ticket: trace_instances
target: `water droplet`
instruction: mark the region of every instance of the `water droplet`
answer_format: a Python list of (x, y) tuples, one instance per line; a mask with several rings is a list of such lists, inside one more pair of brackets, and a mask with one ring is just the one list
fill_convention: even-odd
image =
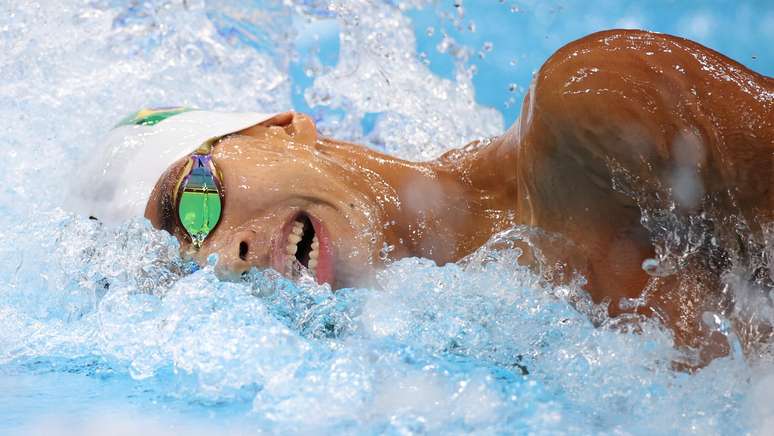
[(379, 257), (383, 262), (387, 261), (389, 257), (389, 254), (393, 251), (395, 247), (392, 245), (390, 245), (385, 242), (383, 245), (382, 249), (380, 250)]
[(659, 269), (659, 264), (657, 260), (652, 258), (647, 258), (642, 263), (642, 269), (647, 273), (652, 276), (656, 276)]

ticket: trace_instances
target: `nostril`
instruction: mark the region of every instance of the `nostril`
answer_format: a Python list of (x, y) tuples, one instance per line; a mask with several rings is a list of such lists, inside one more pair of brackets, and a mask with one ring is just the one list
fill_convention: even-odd
[(248, 259), (246, 259), (248, 252), (249, 247), (247, 243), (243, 241), (239, 243), (239, 257), (241, 260), (245, 261)]

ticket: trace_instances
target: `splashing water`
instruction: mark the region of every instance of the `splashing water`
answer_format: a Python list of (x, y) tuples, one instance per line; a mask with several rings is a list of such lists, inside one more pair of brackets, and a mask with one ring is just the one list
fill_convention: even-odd
[[(440, 267), (424, 259), (399, 259), (378, 275), (379, 289), (331, 290), (305, 279), (293, 284), (270, 271), (252, 271), (243, 283), (219, 282), (211, 265), (197, 271), (179, 258), (177, 241), (140, 218), (113, 229), (63, 211), (62, 194), (80, 159), (98, 146), (100, 136), (126, 114), (142, 106), (179, 104), (214, 109), (279, 111), (292, 106), (289, 60), (306, 24), (335, 20), (341, 32), (338, 64), (320, 73), (305, 95), (310, 105), (325, 104), (318, 123), (331, 135), (361, 140), (409, 158), (430, 158), (449, 146), (503, 131), (498, 113), (475, 103), (470, 78), (461, 66), (454, 81), (439, 79), (417, 57), (405, 10), (423, 4), (297, 2), (288, 9), (271, 4), (255, 9), (219, 3), (156, 1), (125, 5), (106, 0), (87, 2), (30, 3), (0, 6), (0, 112), (4, 167), (0, 199), (0, 432), (63, 434), (101, 434), (119, 427), (128, 433), (277, 433), (324, 432), (408, 434), (421, 433), (662, 434), (680, 432), (707, 434), (765, 433), (774, 418), (771, 406), (772, 368), (764, 362), (751, 365), (735, 352), (692, 375), (671, 370), (676, 354), (669, 333), (652, 320), (607, 319), (604, 308), (591, 303), (575, 281), (551, 287), (540, 276), (516, 263), (521, 251), (514, 242), (534, 238), (532, 229), (516, 228), (499, 235), (464, 261)], [(359, 123), (367, 113), (379, 113), (373, 132), (364, 135)], [(720, 318), (717, 329), (729, 329)]]

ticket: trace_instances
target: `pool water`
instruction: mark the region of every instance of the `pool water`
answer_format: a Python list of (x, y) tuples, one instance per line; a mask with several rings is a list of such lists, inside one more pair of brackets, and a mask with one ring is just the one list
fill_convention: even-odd
[[(305, 279), (293, 284), (271, 271), (253, 271), (243, 283), (219, 282), (210, 266), (195, 271), (178, 257), (178, 242), (140, 217), (112, 228), (69, 212), (66, 199), (70, 182), (79, 176), (79, 162), (99, 147), (100, 137), (124, 116), (142, 106), (183, 105), (209, 109), (279, 111), (293, 108), (313, 114), (321, 131), (409, 158), (424, 159), (467, 141), (500, 133), (514, 120), (533, 71), (560, 45), (589, 32), (610, 27), (640, 27), (692, 37), (767, 75), (774, 73), (774, 6), (769, 2), (652, 2), (629, 6), (610, 1), (531, 1), (453, 2), (405, 1), (282, 2), (65, 0), (0, 4), (0, 136), (3, 165), (0, 206), (0, 434), (253, 434), (258, 433), (427, 434), (771, 434), (774, 430), (774, 367), (768, 357), (746, 358), (737, 349), (695, 374), (672, 371), (672, 362), (683, 357), (672, 347), (670, 333), (651, 320), (608, 319), (603, 306), (592, 304), (579, 286), (582, 278), (563, 286), (550, 286), (515, 261), (519, 254), (508, 242), (533, 238), (537, 230), (518, 227), (498, 236), (464, 261), (440, 267), (424, 259), (393, 260), (378, 278), (378, 289), (331, 290)], [(716, 328), (736, 343), (727, 321), (716, 315)], [(766, 301), (758, 309), (773, 312)]]

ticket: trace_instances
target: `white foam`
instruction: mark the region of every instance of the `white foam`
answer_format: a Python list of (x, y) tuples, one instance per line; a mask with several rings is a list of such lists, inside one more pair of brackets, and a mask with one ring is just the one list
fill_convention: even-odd
[[(26, 428), (65, 433), (70, 425), (79, 434), (114, 432), (166, 433), (166, 419), (214, 416), (219, 432), (224, 421), (236, 421), (234, 432), (453, 433), (605, 433), (660, 434), (686, 431), (707, 434), (765, 431), (772, 415), (765, 406), (770, 379), (757, 377), (738, 356), (719, 359), (696, 376), (672, 371), (671, 336), (654, 322), (642, 322), (640, 334), (621, 332), (622, 320), (610, 320), (575, 286), (553, 287), (542, 284), (539, 277), (514, 262), (515, 250), (497, 252), (485, 247), (466, 262), (439, 267), (422, 259), (396, 261), (379, 276), (379, 289), (353, 289), (336, 292), (307, 283), (298, 287), (270, 273), (253, 272), (248, 283), (219, 283), (209, 267), (189, 275), (173, 238), (138, 218), (113, 229), (57, 210), (77, 159), (93, 152), (101, 137), (119, 118), (145, 104), (181, 104), (213, 109), (279, 111), (291, 105), (287, 63), (240, 41), (266, 37), (276, 47), (287, 47), (288, 41), (271, 34), (219, 32), (212, 19), (229, 7), (206, 9), (202, 2), (147, 1), (125, 7), (108, 2), (16, 3), (0, 14), (0, 129), (4, 167), (0, 190), (0, 372), (13, 368), (46, 385), (34, 402), (55, 398), (44, 412), (32, 405), (19, 411), (13, 396), (0, 411), (0, 424), (12, 413), (24, 422), (57, 413), (55, 408), (68, 407), (66, 416), (87, 416), (80, 425), (56, 418)], [(342, 58), (335, 68), (319, 77), (309, 95), (312, 101), (325, 95), (351, 112), (356, 125), (365, 112), (381, 112), (372, 140), (405, 157), (427, 157), (469, 138), (496, 133), (503, 127), (497, 113), (473, 104), (469, 77), (451, 83), (434, 77), (414, 57), (413, 37), (400, 7), (352, 2), (338, 20), (342, 35)], [(88, 413), (115, 399), (138, 405), (150, 424), (135, 422), (136, 416), (98, 419)], [(236, 21), (250, 16), (267, 23), (289, 24), (288, 11), (245, 9)], [(327, 5), (298, 4), (295, 19), (326, 19)], [(78, 392), (73, 385), (57, 384), (66, 376), (96, 384), (95, 392)], [(330, 133), (353, 132), (344, 123)]]

